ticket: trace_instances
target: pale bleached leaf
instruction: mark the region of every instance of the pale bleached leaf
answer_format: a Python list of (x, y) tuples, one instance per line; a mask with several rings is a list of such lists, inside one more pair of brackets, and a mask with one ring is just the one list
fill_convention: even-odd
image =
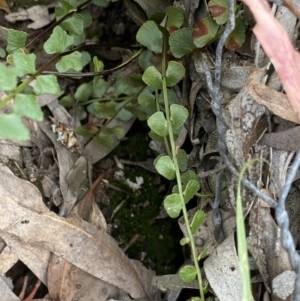
[[(10, 281), (11, 283), (11, 279), (5, 278), (7, 277), (0, 276), (0, 283), (1, 299), (3, 300), (16, 301), (20, 301), (20, 299), (13, 293), (12, 288), (8, 283)], [(12, 283), (11, 284), (12, 286)]]
[(240, 270), (239, 263), (236, 251), (234, 237), (234, 233), (233, 233), (220, 245), (219, 245), (213, 254), (205, 260), (204, 264), (204, 268), (207, 279), (214, 292), (220, 301), (242, 301), (242, 279)]
[[(0, 202), (1, 209), (7, 214), (1, 219), (0, 230), (5, 230), (8, 234), (12, 234), (33, 245), (50, 251), (56, 255), (60, 256), (76, 266), (96, 277), (123, 289), (135, 298), (140, 298), (152, 295), (150, 291), (146, 292), (143, 281), (140, 276), (133, 267), (130, 261), (119, 247), (115, 240), (104, 231), (99, 231), (93, 226), (75, 217), (66, 219), (58, 216), (51, 212), (40, 212), (27, 207), (26, 203), (17, 202), (7, 195), (1, 195)], [(150, 283), (154, 272), (147, 270), (147, 278)]]

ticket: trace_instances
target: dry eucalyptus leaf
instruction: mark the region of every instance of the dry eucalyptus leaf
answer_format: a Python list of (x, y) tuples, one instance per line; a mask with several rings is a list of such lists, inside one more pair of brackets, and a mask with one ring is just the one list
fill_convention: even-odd
[(20, 166), (22, 161), (20, 146), (17, 145), (12, 142), (12, 141), (4, 139), (0, 139), (0, 161), (5, 164), (9, 162), (9, 160), (11, 160), (16, 161)]
[[(82, 153), (82, 155), (88, 158), (91, 158), (91, 160), (93, 164), (97, 162), (106, 156), (113, 150), (112, 148), (108, 148), (103, 145), (101, 145), (92, 140), (92, 141), (87, 144)], [(133, 124), (135, 120), (135, 118), (131, 118), (131, 119), (127, 121), (123, 121), (117, 118), (114, 118), (110, 123), (110, 127), (121, 126), (123, 129), (125, 134), (127, 133)], [(114, 147), (114, 148), (118, 146), (121, 140), (117, 140), (113, 135)]]
[(99, 230), (102, 230), (107, 231), (107, 224), (105, 219), (102, 213), (96, 203), (95, 200), (94, 194), (95, 190), (99, 185), (104, 178), (104, 174), (100, 174), (96, 180), (93, 183), (90, 188), (87, 192), (77, 203), (71, 212), (75, 214), (82, 219), (91, 223)]
[(300, 181), (299, 179), (295, 181), (294, 182), (290, 190), (287, 198), (285, 203), (285, 207), (288, 213), (290, 219), (289, 228), (291, 233), (294, 240), (295, 246), (297, 246), (300, 240), (300, 224), (299, 220), (300, 206), (300, 201), (299, 203), (300, 195), (300, 191), (299, 189)]
[(0, 255), (0, 272), (1, 274), (5, 274), (18, 260), (18, 257), (14, 254), (13, 254), (8, 246), (6, 246), (2, 251)]
[(27, 9), (21, 9), (17, 12), (11, 13), (5, 16), (5, 18), (8, 22), (15, 23), (16, 21), (31, 20), (34, 22), (32, 23), (27, 26), (28, 28), (37, 29), (41, 28), (47, 25), (55, 18), (55, 14), (49, 14), (48, 8), (51, 6), (53, 7), (53, 4), (48, 6), (40, 5), (33, 6)]
[(87, 160), (85, 157), (81, 156), (80, 156), (78, 160), (74, 163), (74, 165), (67, 176), (66, 180), (70, 189), (73, 191), (77, 191), (81, 184), (87, 177)]
[[(55, 148), (57, 155), (59, 166), (59, 177), (60, 185), (61, 192), (63, 196), (63, 202), (60, 213), (66, 217), (73, 207), (77, 199), (77, 191), (69, 189), (69, 186), (67, 181), (67, 177), (72, 169), (74, 165), (74, 163), (77, 159), (75, 155), (60, 142), (56, 140), (57, 138), (51, 129), (50, 121), (39, 122), (39, 126), (45, 134), (49, 137), (53, 144)], [(55, 110), (58, 111), (59, 107)]]
[(6, 1), (7, 0), (0, 0), (0, 9), (4, 10), (6, 13), (10, 13), (10, 10), (8, 5)]
[[(226, 138), (229, 156), (232, 163), (234, 165), (240, 170), (245, 164), (247, 162), (255, 158), (267, 158), (268, 154), (268, 148), (265, 146), (255, 144), (266, 128), (265, 122), (265, 118), (262, 118), (265, 112), (265, 107), (258, 105), (244, 87), (235, 98), (231, 100), (231, 102), (228, 107), (228, 113), (224, 115), (226, 121), (229, 127), (226, 133)], [(246, 170), (246, 175), (251, 182), (255, 183), (259, 180), (261, 171), (260, 167), (260, 163), (254, 163)], [(246, 189), (243, 189), (242, 196), (244, 210), (247, 212), (251, 205), (255, 199), (255, 195)], [(228, 184), (230, 203), (235, 205), (235, 198), (234, 191), (236, 191), (237, 180), (233, 177), (232, 177)]]
[(154, 276), (152, 280), (152, 285), (156, 287), (163, 292), (167, 291), (168, 290), (177, 290), (185, 288), (195, 289), (199, 289), (199, 285), (198, 280), (195, 280), (191, 282), (185, 282), (180, 278), (179, 274), (174, 274), (172, 275)]
[[(8, 197), (17, 201), (20, 200), (37, 212), (48, 212), (48, 210), (43, 203), (41, 195), (39, 191), (32, 183), (23, 180), (13, 175), (13, 173), (5, 166), (0, 166), (1, 177), (0, 178), (0, 196), (5, 195), (10, 196)], [(37, 249), (25, 243), (22, 238), (4, 233), (2, 237), (10, 248), (11, 252), (19, 259), (23, 261), (28, 267), (30, 269), (46, 284), (46, 273), (49, 257), (49, 251), (41, 249)]]
[(277, 149), (282, 150), (289, 151), (293, 151), (297, 152), (300, 148), (300, 126), (298, 126), (285, 131), (277, 132), (275, 133), (265, 134), (260, 141), (262, 143)]
[(95, 277), (72, 265), (72, 264), (57, 256), (52, 256), (49, 262), (48, 277), (48, 281), (47, 285), (49, 294), (53, 300), (67, 301), (78, 300), (94, 300), (103, 301), (109, 298), (119, 298), (119, 289), (116, 287)]
[(189, 94), (189, 98), (190, 112), (190, 116), (194, 116), (194, 110), (196, 99), (200, 89), (203, 87), (203, 82), (197, 79), (191, 83), (191, 86)]
[[(218, 245), (214, 235), (214, 231), (215, 227), (212, 220), (212, 211), (206, 212), (206, 213), (205, 221), (203, 223), (194, 235), (194, 238), (197, 251), (197, 254), (200, 254), (205, 247), (207, 250), (207, 257), (214, 252)], [(226, 237), (230, 235), (234, 231), (235, 227), (235, 216), (228, 212), (221, 210), (223, 221), (223, 230)], [(188, 237), (186, 226), (182, 216), (178, 221), (179, 226), (185, 237)], [(195, 213), (199, 209), (195, 208), (188, 211), (189, 218), (190, 222)]]
[(2, 237), (11, 250), (11, 252), (29, 268), (44, 284), (47, 284), (47, 271), (50, 254), (48, 250), (41, 248), (37, 248), (25, 242), (17, 236), (10, 234), (4, 234)]
[(52, 94), (43, 94), (41, 95), (37, 95), (37, 100), (39, 105), (42, 107), (49, 104), (54, 101), (56, 100), (57, 102), (57, 96)]
[(0, 284), (1, 300), (6, 301), (20, 301), (20, 300), (12, 291), (12, 289), (4, 278), (4, 276), (0, 275)]
[(89, 221), (94, 225), (95, 225), (98, 230), (102, 230), (106, 232), (107, 232), (107, 223), (105, 218), (102, 212), (99, 208), (94, 199), (92, 202), (92, 206), (91, 211), (89, 217)]
[(31, 183), (27, 181), (21, 179), (15, 176), (9, 168), (5, 166), (0, 166), (0, 171), (1, 175), (0, 180), (0, 196), (5, 195), (9, 196), (12, 199), (18, 202), (20, 200), (29, 207), (38, 212), (48, 212), (47, 208), (44, 204), (39, 190)]
[(249, 151), (252, 146), (256, 143), (258, 139), (265, 129), (260, 122), (261, 117), (265, 112), (265, 108), (255, 103), (255, 102), (245, 89), (242, 89), (238, 95), (233, 99), (228, 107), (228, 109), (231, 117), (227, 117), (227, 122), (229, 126), (229, 129), (226, 134), (226, 137), (228, 145), (228, 149), (234, 162), (234, 164), (240, 168), (248, 161), (249, 157)]
[[(208, 256), (213, 253), (216, 248), (217, 248), (218, 244), (214, 236), (214, 226), (212, 222), (212, 217), (211, 212), (207, 212), (209, 213), (206, 213), (206, 217), (204, 222), (194, 235), (194, 239), (197, 251), (197, 254), (200, 254), (203, 249), (207, 247), (207, 256)], [(188, 235), (185, 223), (183, 217), (181, 217), (178, 221), (179, 226), (184, 235), (184, 237), (188, 237)], [(197, 208), (188, 211), (189, 219), (190, 220), (192, 220), (192, 218), (197, 210)]]
[(222, 73), (222, 79), (221, 84), (227, 88), (228, 88), (234, 91), (239, 91), (245, 86), (248, 76), (253, 68), (254, 67), (244, 66), (230, 66), (230, 68), (224, 68), (224, 69)]
[[(151, 290), (146, 291), (145, 284), (126, 256), (119, 247), (115, 240), (105, 232), (96, 230), (93, 226), (77, 218), (71, 218), (65, 219), (58, 216), (51, 212), (44, 212), (33, 210), (22, 200), (15, 201), (10, 197), (6, 195), (1, 195), (0, 204), (1, 208), (1, 212), (5, 212), (1, 218), (0, 230), (5, 231), (9, 234), (15, 235), (34, 246), (48, 250), (56, 255), (61, 257), (92, 275), (121, 288), (127, 292), (134, 298), (150, 296), (152, 292)], [(145, 269), (144, 279), (151, 283), (153, 272)]]
[[(101, 300), (105, 300), (109, 297), (117, 297), (118, 292), (117, 288), (93, 276), (82, 270), (65, 260), (53, 254), (51, 254), (49, 262), (48, 273), (47, 280), (48, 278), (48, 290), (50, 295), (54, 300), (69, 301), (77, 299), (81, 299), (82, 296), (88, 300), (92, 300), (94, 298)], [(100, 230), (106, 231), (107, 226), (104, 218), (99, 208), (95, 203), (93, 193), (103, 178), (104, 174), (101, 174), (92, 185), (89, 190), (85, 195), (75, 206), (71, 212), (84, 220), (89, 221)]]
[(148, 297), (152, 298), (157, 292), (157, 290), (156, 289), (152, 287), (152, 280), (155, 275), (155, 272), (146, 268), (140, 261), (133, 259), (129, 259), (132, 266), (138, 275), (139, 279), (139, 281), (143, 284), (144, 290), (145, 291), (147, 292)]
[(269, 188), (271, 193), (276, 197), (280, 195), (282, 188), (285, 182), (287, 172), (291, 161), (293, 157), (294, 156), (291, 156), (289, 152), (276, 149), (273, 149), (272, 154), (272, 160), (271, 164), (272, 168), (272, 176), (270, 179), (270, 183)]
[(144, 0), (125, 0), (124, 3), (127, 9), (127, 11), (129, 15), (137, 24), (141, 25), (148, 20), (149, 17), (154, 14), (158, 12), (166, 12), (167, 7), (171, 5), (172, 1), (170, 0), (154, 0), (150, 1)]
[(293, 109), (287, 97), (287, 96), (268, 87), (257, 81), (256, 76), (260, 74), (263, 70), (254, 70), (250, 75), (247, 82), (247, 89), (248, 93), (252, 96), (254, 100), (260, 104), (265, 106), (271, 111), (282, 118), (296, 123), (300, 123), (298, 119), (297, 114)]
[[(86, 177), (86, 157), (80, 158), (79, 152), (73, 152), (61, 143), (51, 129), (51, 122), (45, 121), (39, 124), (39, 126), (46, 135), (50, 138), (55, 148), (59, 164), (59, 178), (60, 182), (59, 185), (63, 198), (63, 203), (60, 209), (60, 215), (67, 216), (73, 207), (78, 197), (80, 186)], [(48, 107), (51, 111), (54, 117), (54, 122), (59, 122), (67, 125), (71, 125), (75, 127), (81, 125), (77, 119), (73, 120), (71, 116), (65, 108), (59, 104), (57, 99), (53, 99), (53, 101), (47, 104)], [(81, 146), (83, 137), (78, 136), (77, 139), (79, 144)]]
[(283, 5), (279, 5), (277, 8), (275, 16), (287, 33), (290, 39), (292, 40), (294, 37), (295, 31), (295, 27), (297, 22), (297, 18), (296, 17), (288, 8)]
[[(265, 208), (261, 206), (262, 201), (259, 198), (254, 204), (250, 212), (250, 217), (249, 221), (250, 225), (250, 231), (249, 236), (247, 239), (248, 247), (251, 253), (254, 258), (259, 270), (267, 290), (270, 294), (271, 291), (270, 286), (270, 279), (268, 274), (267, 267), (265, 251), (266, 245), (265, 240), (265, 236), (263, 232), (268, 232), (265, 225), (264, 220), (265, 215), (268, 215), (269, 208)], [(267, 233), (268, 236), (271, 233)]]
[(264, 202), (259, 198), (250, 212), (250, 231), (248, 239), (247, 237), (248, 248), (255, 260), (267, 290), (271, 292), (270, 284), (277, 275), (285, 271), (291, 269), (288, 257), (286, 251), (285, 251), (277, 238), (277, 226), (270, 212), (270, 209), (264, 206)]
[(211, 287), (220, 301), (237, 301), (242, 300), (242, 279), (240, 271), (238, 259), (236, 251), (234, 237), (234, 232), (228, 238), (224, 240), (222, 244), (218, 246), (218, 247), (212, 255), (205, 260), (204, 264), (204, 268), (207, 279)]
[(267, 2), (258, 0), (243, 0), (243, 2), (247, 4), (251, 10), (256, 20), (256, 24), (253, 31), (260, 42), (266, 53), (274, 65), (282, 83), (291, 105), (300, 117), (300, 97), (298, 92), (299, 90), (300, 72), (300, 55), (294, 48), (286, 31), (274, 16)]

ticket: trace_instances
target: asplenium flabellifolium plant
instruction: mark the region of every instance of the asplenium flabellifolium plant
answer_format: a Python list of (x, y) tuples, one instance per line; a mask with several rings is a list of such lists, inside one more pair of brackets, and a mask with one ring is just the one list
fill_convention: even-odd
[[(191, 170), (187, 170), (187, 154), (176, 146), (175, 137), (180, 131), (188, 117), (188, 110), (178, 103), (169, 103), (168, 96), (171, 87), (177, 84), (185, 75), (185, 69), (180, 61), (173, 59), (183, 57), (217, 40), (223, 32), (228, 16), (228, 5), (226, 1), (212, 1), (207, 4), (212, 15), (205, 18), (196, 24), (195, 28), (181, 28), (184, 22), (184, 15), (182, 10), (171, 6), (167, 10), (166, 19), (160, 25), (151, 20), (143, 24), (137, 34), (137, 40), (155, 55), (162, 54), (162, 63), (161, 70), (153, 66), (149, 66), (145, 71), (142, 78), (145, 83), (156, 92), (148, 94), (148, 103), (155, 102), (157, 112), (148, 118), (148, 125), (151, 129), (150, 136), (155, 141), (165, 143), (166, 154), (159, 155), (154, 162), (157, 171), (168, 180), (172, 180), (176, 178), (177, 184), (173, 189), (172, 194), (166, 197), (164, 201), (164, 206), (170, 217), (177, 218), (182, 212), (189, 236), (184, 238), (179, 242), (183, 245), (189, 243), (191, 247), (193, 261), (194, 265), (185, 266), (179, 272), (180, 277), (187, 282), (197, 279), (199, 283), (200, 295), (200, 300), (204, 300), (204, 291), (208, 288), (203, 286), (198, 261), (205, 256), (206, 250), (197, 255), (193, 236), (205, 219), (205, 214), (202, 210), (198, 210), (190, 222), (187, 214), (186, 205), (197, 193), (200, 189), (199, 177)], [(227, 40), (226, 47), (232, 50), (237, 50), (243, 44), (245, 36), (245, 29), (244, 24), (238, 15), (241, 6), (236, 8), (236, 20), (237, 26)], [(163, 104), (158, 100), (162, 94)], [(174, 58), (167, 57), (170, 51)]]
[[(200, 299), (204, 301), (204, 289), (198, 262), (203, 254), (197, 254), (193, 236), (204, 221), (205, 215), (202, 210), (197, 211), (192, 220), (193, 221), (189, 221), (186, 205), (196, 194), (200, 188), (200, 183), (197, 175), (191, 170), (187, 170), (188, 166), (188, 158), (186, 152), (176, 146), (175, 136), (180, 132), (189, 115), (188, 110), (183, 106), (177, 103), (170, 104), (168, 94), (170, 94), (172, 87), (181, 81), (185, 75), (185, 69), (180, 61), (171, 60), (167, 60), (167, 52), (169, 49), (169, 36), (168, 27), (181, 26), (184, 16), (182, 10), (173, 8), (167, 10), (167, 17), (166, 28), (152, 21), (146, 22), (140, 29), (137, 34), (137, 40), (155, 54), (161, 54), (162, 58), (161, 71), (154, 66), (149, 66), (143, 74), (142, 79), (154, 92), (155, 97), (149, 97), (149, 102), (154, 101), (157, 111), (148, 118), (148, 126), (151, 128), (150, 137), (159, 142), (164, 141), (168, 153), (159, 155), (155, 160), (154, 164), (159, 174), (170, 180), (176, 179), (177, 184), (173, 189), (172, 194), (166, 197), (164, 201), (164, 206), (170, 217), (177, 218), (182, 212), (189, 235), (181, 240), (181, 244), (190, 243), (194, 265), (189, 265), (182, 268), (179, 273), (180, 277), (187, 282), (197, 279), (199, 283), (200, 295)], [(163, 99), (163, 103), (159, 102), (160, 96)]]

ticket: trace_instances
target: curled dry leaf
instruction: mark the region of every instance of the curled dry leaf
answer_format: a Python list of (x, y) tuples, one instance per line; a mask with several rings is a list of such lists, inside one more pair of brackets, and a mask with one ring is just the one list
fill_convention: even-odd
[(284, 94), (276, 91), (265, 85), (257, 81), (257, 77), (264, 71), (260, 69), (257, 69), (252, 72), (249, 77), (247, 83), (247, 90), (249, 94), (253, 97), (254, 100), (260, 104), (264, 105), (271, 111), (275, 114), (282, 118), (296, 123), (300, 123), (297, 114)]
[[(300, 79), (300, 57), (299, 52), (295, 51), (286, 31), (283, 28), (278, 21), (273, 15), (267, 1), (263, 0), (242, 0), (251, 10), (256, 20), (256, 24), (253, 30), (257, 38), (261, 44), (264, 50), (274, 65), (285, 90), (289, 101), (294, 111), (296, 112), (299, 124), (300, 118), (300, 92), (299, 94), (300, 86), (299, 87)], [(284, 99), (282, 99), (283, 103)]]
[(54, 14), (49, 14), (49, 13), (48, 9), (54, 6), (51, 2), (51, 4), (47, 6), (43, 5), (37, 5), (30, 7), (27, 9), (21, 9), (17, 12), (14, 12), (9, 14), (5, 16), (6, 20), (12, 23), (14, 23), (17, 21), (28, 20), (32, 20), (33, 22), (26, 27), (34, 29), (39, 29), (49, 24), (54, 18)]
[(10, 10), (8, 5), (6, 1), (7, 0), (0, 0), (0, 9), (4, 10), (5, 12), (10, 13)]
[[(39, 123), (39, 126), (44, 133), (49, 137), (53, 144), (55, 148), (58, 160), (59, 166), (59, 184), (61, 192), (63, 196), (63, 203), (60, 209), (60, 214), (66, 216), (70, 211), (73, 207), (77, 199), (77, 190), (71, 190), (68, 183), (67, 178), (69, 174), (74, 166), (75, 160), (74, 156), (69, 149), (66, 148), (61, 142), (57, 141), (57, 138), (51, 129), (51, 125), (49, 121), (44, 121)], [(65, 113), (61, 109), (61, 114)], [(55, 110), (59, 111), (60, 107)], [(80, 183), (77, 182), (79, 188)]]

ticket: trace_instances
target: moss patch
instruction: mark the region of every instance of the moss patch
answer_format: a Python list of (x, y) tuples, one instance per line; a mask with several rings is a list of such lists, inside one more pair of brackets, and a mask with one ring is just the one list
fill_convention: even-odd
[[(118, 226), (116, 233), (116, 239), (122, 242), (121, 248), (128, 244), (134, 235), (138, 234), (139, 238), (127, 251), (128, 257), (141, 260), (142, 254), (146, 254), (142, 261), (147, 266), (155, 269), (157, 274), (165, 274), (176, 273), (178, 267), (182, 262), (182, 255), (179, 241), (182, 237), (176, 220), (168, 218), (160, 220), (155, 220), (160, 210), (164, 198), (158, 192), (158, 186), (153, 184), (158, 176), (139, 167), (130, 167), (126, 166), (124, 178), (136, 183), (136, 177), (143, 177), (144, 181), (140, 190), (135, 192), (130, 189), (123, 179), (116, 179), (110, 180), (110, 183), (128, 192), (128, 194), (114, 190), (107, 191), (111, 201), (111, 205), (114, 210), (122, 201), (125, 201), (122, 207), (117, 213), (115, 217), (115, 221)], [(150, 157), (148, 145), (149, 141), (147, 134), (138, 133), (131, 136), (112, 152), (112, 155), (129, 160), (136, 161), (143, 161)]]
[(139, 240), (132, 245), (127, 252), (129, 257), (141, 260), (142, 251), (146, 253), (143, 263), (147, 266), (155, 269), (158, 274), (176, 273), (178, 257), (180, 257), (181, 252), (179, 244), (179, 232), (176, 236), (173, 228), (178, 228), (176, 220), (172, 220), (168, 218), (163, 220), (154, 220), (158, 214), (162, 203), (162, 197), (158, 193), (158, 187), (153, 185), (153, 181), (154, 175), (138, 167), (128, 169), (125, 173), (125, 177), (135, 181), (135, 176), (141, 176), (144, 180), (142, 187), (138, 192), (132, 192), (123, 180), (117, 179), (111, 181), (112, 184), (124, 190), (127, 190), (130, 194), (114, 191), (109, 192), (112, 207), (115, 208), (123, 201), (125, 202), (121, 209), (117, 213), (115, 219), (118, 225), (117, 235), (117, 239), (124, 242), (123, 247), (129, 242), (135, 234), (139, 234)]
[(120, 146), (115, 149), (112, 153), (112, 155), (116, 155), (116, 156), (127, 160), (136, 161), (142, 161), (147, 160), (148, 157), (149, 159), (149, 153), (151, 153), (148, 145), (149, 145), (150, 140), (148, 134), (138, 133), (134, 135), (123, 141)]

